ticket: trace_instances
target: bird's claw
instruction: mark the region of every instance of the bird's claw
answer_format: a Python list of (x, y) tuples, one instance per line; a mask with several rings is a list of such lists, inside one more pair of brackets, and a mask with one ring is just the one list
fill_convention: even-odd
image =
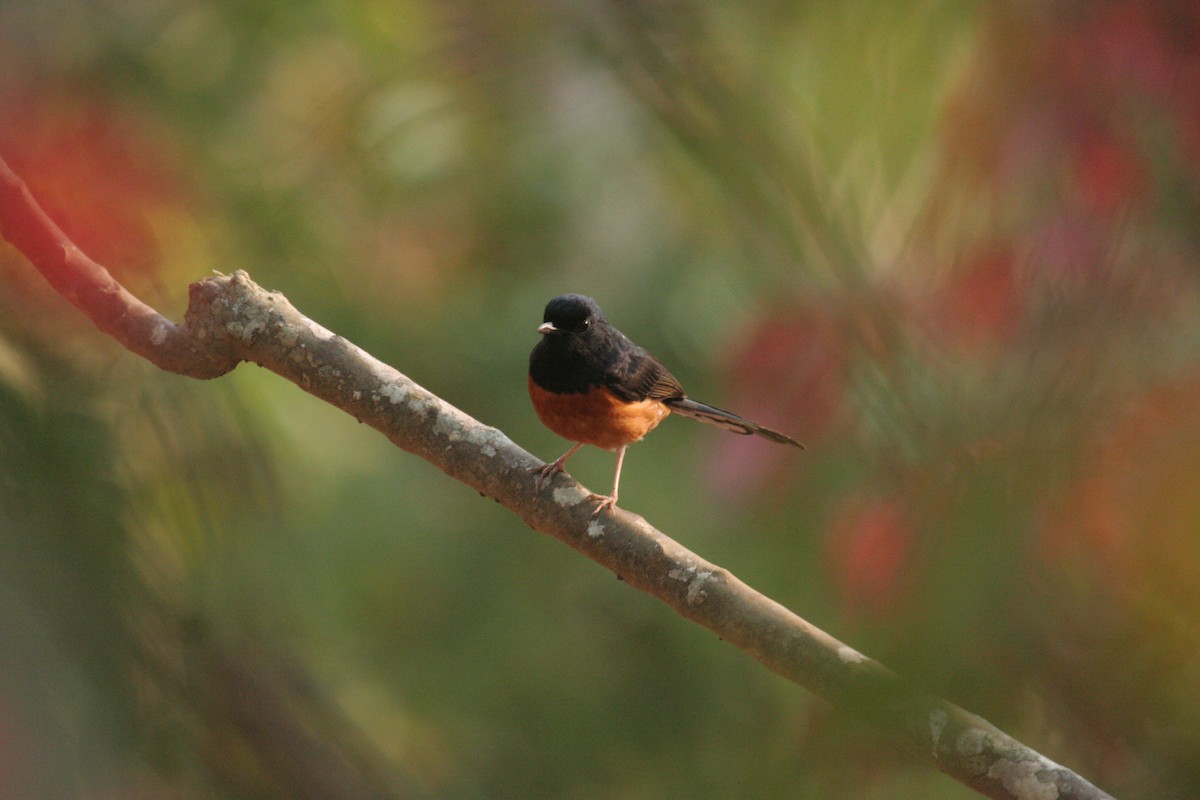
[(529, 472), (535, 474), (535, 491), (540, 492), (546, 483), (557, 473), (567, 474), (564, 468), (559, 464), (554, 461), (549, 463), (529, 468)]
[(616, 496), (607, 496), (595, 494), (589, 494), (587, 499), (592, 500), (599, 501), (597, 506), (591, 513), (590, 518), (595, 519), (606, 509), (615, 509), (617, 500)]

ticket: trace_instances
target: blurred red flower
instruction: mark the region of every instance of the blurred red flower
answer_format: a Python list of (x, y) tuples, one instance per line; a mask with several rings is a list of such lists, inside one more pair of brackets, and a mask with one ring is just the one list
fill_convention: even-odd
[(1075, 175), (1079, 188), (1081, 202), (1088, 211), (1104, 215), (1114, 214), (1144, 197), (1148, 180), (1139, 153), (1133, 143), (1120, 143), (1112, 134), (1096, 132), (1076, 144), (1073, 155)]
[(941, 338), (977, 354), (979, 350), (1009, 344), (1017, 332), (1025, 298), (1017, 281), (1012, 255), (1005, 250), (994, 250), (980, 255), (956, 273), (934, 297), (931, 315)]
[(0, 97), (0, 152), (27, 184), (51, 217), (86, 254), (110, 269), (119, 280), (148, 275), (159, 266), (158, 244), (148, 214), (153, 208), (180, 203), (182, 169), (173, 141), (148, 120), (120, 110), (115, 102), (89, 94), (57, 90), (45, 86), (33, 88), (22, 97)]
[(831, 578), (847, 612), (853, 616), (883, 617), (893, 610), (902, 597), (906, 570), (911, 561), (915, 537), (912, 521), (906, 508), (898, 499), (876, 496), (867, 498), (855, 497), (843, 502), (836, 511), (829, 527), (826, 543), (829, 570)]
[[(758, 318), (755, 325), (731, 352), (727, 384), (737, 388), (727, 401), (728, 407), (748, 418), (808, 442), (828, 434), (843, 413), (843, 374), (846, 348), (831, 312), (809, 306)], [(753, 437), (720, 437), (708, 480), (714, 491), (728, 499), (739, 498), (762, 487), (773, 475), (785, 479), (796, 456), (794, 449), (769, 447)]]

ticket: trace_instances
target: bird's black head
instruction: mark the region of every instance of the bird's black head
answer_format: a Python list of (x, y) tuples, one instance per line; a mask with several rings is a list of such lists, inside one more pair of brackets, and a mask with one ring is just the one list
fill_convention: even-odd
[(544, 312), (544, 322), (538, 329), (539, 333), (550, 335), (575, 335), (584, 334), (606, 321), (598, 305), (592, 298), (576, 294), (566, 294), (553, 298), (547, 305)]
[(543, 324), (537, 328), (541, 336), (530, 355), (530, 379), (540, 387), (554, 393), (577, 393), (611, 382), (614, 371), (622, 368), (636, 348), (608, 323), (596, 302), (589, 297), (576, 294), (566, 294), (553, 298), (545, 308)]

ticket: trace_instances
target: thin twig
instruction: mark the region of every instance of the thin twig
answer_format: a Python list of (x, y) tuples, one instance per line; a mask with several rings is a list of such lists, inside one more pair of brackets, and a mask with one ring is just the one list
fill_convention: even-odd
[(165, 370), (197, 378), (215, 378), (234, 368), (238, 362), (213, 342), (198, 341), (190, 332), (166, 318), (127, 291), (107, 270), (83, 253), (48, 216), (33, 197), (23, 180), (0, 157), (0, 234), (32, 262), (57, 291), (93, 321), (96, 326), (127, 348)]

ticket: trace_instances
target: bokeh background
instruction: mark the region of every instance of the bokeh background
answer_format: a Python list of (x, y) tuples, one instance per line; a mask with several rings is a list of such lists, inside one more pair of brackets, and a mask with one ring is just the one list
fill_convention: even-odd
[[(547, 460), (565, 449), (529, 409), (523, 373), (545, 300), (565, 290), (596, 295), (612, 320), (668, 363), (692, 393), (806, 440), (803, 455), (675, 419), (628, 453), (621, 503), (846, 642), (993, 722), (1122, 798), (1200, 797), (1200, 10), (1188, 0), (799, 2), (280, 0), (6, 0), (0, 4), (0, 152), (82, 247), (164, 314), (182, 316), (188, 281), (241, 267), (315, 318)], [(966, 798), (973, 794), (550, 539), (283, 380), (250, 365), (206, 384), (159, 373), (99, 334), (6, 245), (0, 245), (0, 789), (5, 798), (667, 797)], [(607, 489), (613, 456), (592, 450), (573, 459), (573, 474), (593, 489)]]

